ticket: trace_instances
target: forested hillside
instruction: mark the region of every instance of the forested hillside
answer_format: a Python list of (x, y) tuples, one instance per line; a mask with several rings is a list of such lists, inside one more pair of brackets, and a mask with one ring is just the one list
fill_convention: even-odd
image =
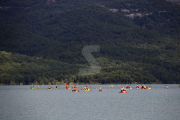
[[(17, 1), (9, 0), (8, 2), (4, 0), (0, 6), (0, 34), (1, 38), (0, 43), (0, 84), (7, 84), (60, 84), (72, 82), (77, 83), (88, 83), (92, 84), (101, 83), (136, 83), (180, 83), (179, 78), (180, 80), (180, 47), (179, 43), (180, 37), (180, 5), (162, 0), (76, 0), (72, 2), (71, 0), (62, 1), (48, 0), (35, 0)], [(100, 48), (99, 52), (93, 52), (92, 55), (97, 61), (101, 68), (100, 72), (96, 74), (79, 74), (79, 68), (89, 68), (91, 67), (82, 52), (83, 48), (88, 45), (98, 45)]]

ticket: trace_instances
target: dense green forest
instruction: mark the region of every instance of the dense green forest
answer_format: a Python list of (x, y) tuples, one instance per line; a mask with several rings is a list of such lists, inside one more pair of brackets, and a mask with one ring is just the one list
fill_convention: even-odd
[[(58, 84), (71, 83), (85, 84), (87, 83), (92, 84), (103, 83), (101, 84), (112, 83), (125, 83), (123, 84), (132, 83), (180, 83), (180, 34), (180, 6), (176, 3), (168, 2), (164, 0), (73, 0), (60, 1), (56, 0), (15, 0), (3, 0), (0, 5), (0, 34), (1, 38), (0, 43), (0, 83), (5, 85), (14, 84)], [(100, 48), (98, 52), (92, 52), (92, 55), (100, 66), (100, 72), (89, 72), (89, 74), (79, 74), (80, 68), (90, 68), (92, 67), (83, 54), (83, 47), (90, 45), (98, 45)]]

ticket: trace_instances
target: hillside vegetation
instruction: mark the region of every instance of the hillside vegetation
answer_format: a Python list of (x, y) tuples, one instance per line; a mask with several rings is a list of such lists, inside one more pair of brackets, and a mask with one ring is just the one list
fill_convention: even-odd
[[(180, 35), (180, 5), (162, 0), (86, 0), (76, 0), (72, 2), (70, 0), (64, 1), (47, 2), (46, 0), (38, 0), (34, 1), (26, 0), (26, 2), (9, 0), (9, 2), (3, 1), (0, 11), (0, 34), (1, 38), (0, 45), (0, 84), (7, 84), (60, 84), (72, 82), (77, 83), (88, 83), (93, 84), (100, 83), (104, 84), (109, 83), (180, 83), (179, 78), (180, 80), (180, 47), (179, 43)], [(101, 69), (99, 73), (95, 74), (79, 74), (79, 68), (91, 68), (90, 64), (82, 53), (83, 48), (89, 45), (97, 45), (100, 47), (99, 52), (92, 52), (92, 55), (99, 64)], [(117, 10), (114, 13), (111, 9)]]

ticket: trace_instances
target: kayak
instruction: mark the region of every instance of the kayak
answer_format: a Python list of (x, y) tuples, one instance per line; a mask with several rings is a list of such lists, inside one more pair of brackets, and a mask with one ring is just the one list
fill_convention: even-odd
[(41, 88), (37, 88), (35, 89), (39, 89)]
[(142, 88), (140, 89), (147, 90), (146, 88)]
[(118, 93), (128, 93), (125, 91), (121, 92)]
[(58, 89), (60, 88), (56, 88), (54, 89)]
[(72, 90), (72, 92), (78, 92), (78, 90)]
[(137, 88), (135, 89), (139, 89), (141, 88)]
[(26, 88), (29, 89), (37, 89), (35, 88)]
[(90, 89), (85, 89), (86, 92), (90, 91), (88, 90)]
[(111, 86), (108, 87), (115, 87), (111, 85)]
[(139, 88), (142, 89), (148, 89), (146, 88)]
[(152, 89), (150, 88), (145, 88), (148, 89)]
[(72, 89), (70, 88), (64, 88), (70, 90)]
[(131, 88), (125, 88), (128, 89), (133, 89)]
[(48, 88), (48, 90), (51, 90), (53, 88)]
[(100, 90), (98, 91), (102, 91), (104, 90)]

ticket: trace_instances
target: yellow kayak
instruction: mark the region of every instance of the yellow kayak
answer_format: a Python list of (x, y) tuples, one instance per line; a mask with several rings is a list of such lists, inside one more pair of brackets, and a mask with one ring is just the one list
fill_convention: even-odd
[(86, 92), (90, 90), (89, 89), (85, 89)]

